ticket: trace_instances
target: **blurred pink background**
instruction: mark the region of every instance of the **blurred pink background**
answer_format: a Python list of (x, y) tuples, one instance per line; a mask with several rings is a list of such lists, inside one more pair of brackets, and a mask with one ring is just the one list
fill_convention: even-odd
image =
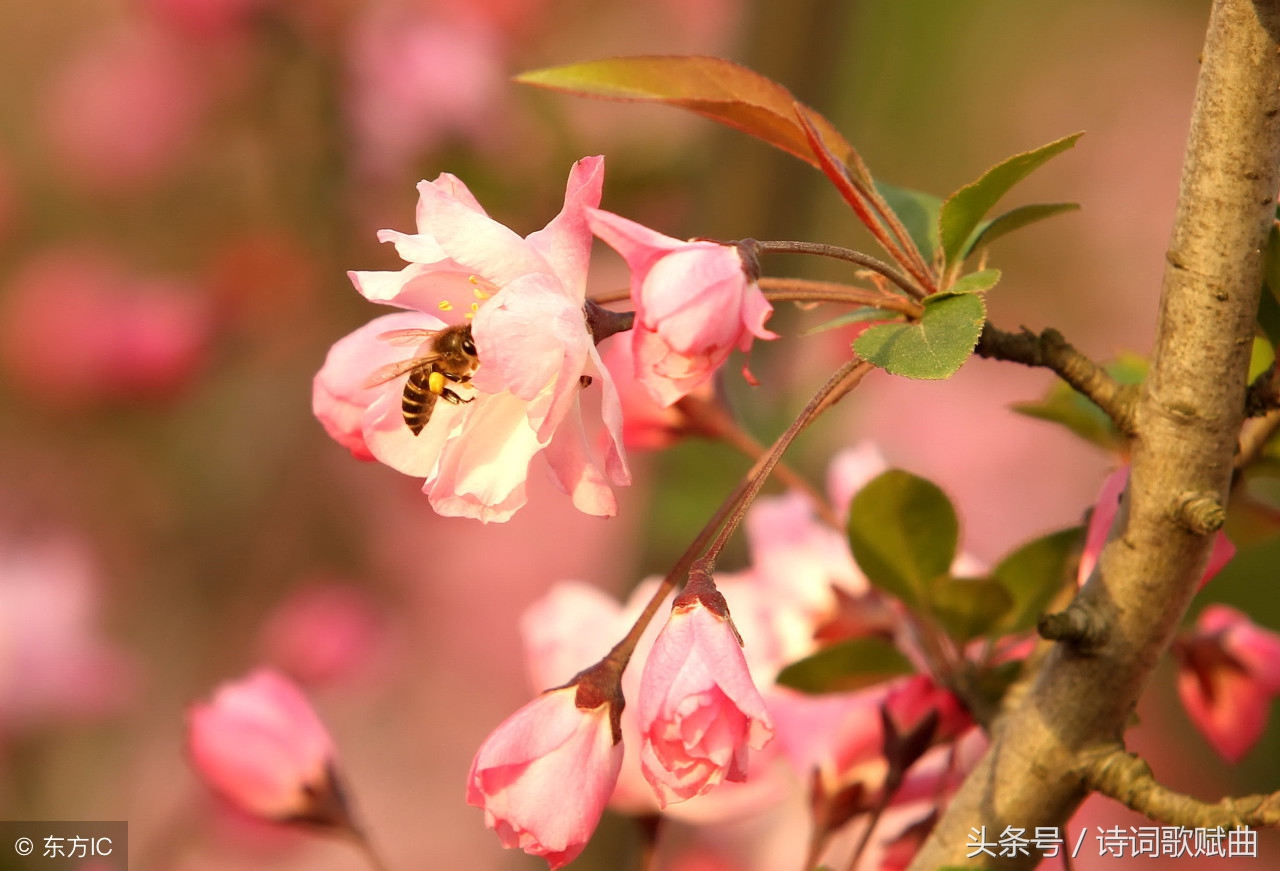
[[(391, 868), (538, 868), (542, 863), (504, 851), (463, 799), (463, 778), (479, 740), (529, 696), (517, 627), (521, 611), (559, 579), (584, 579), (617, 594), (673, 561), (748, 464), (725, 448), (698, 442), (632, 457), (636, 481), (609, 522), (581, 515), (534, 468), (529, 508), (501, 527), (435, 517), (412, 479), (350, 458), (309, 415), (310, 380), (332, 342), (378, 313), (349, 287), (345, 270), (399, 268), (375, 230), (411, 228), (416, 182), (447, 170), (463, 178), (492, 215), (523, 234), (543, 225), (558, 207), (567, 166), (584, 154), (606, 154), (605, 207), (677, 237), (800, 239), (870, 247), (822, 176), (782, 153), (674, 110), (586, 101), (520, 88), (507, 80), (520, 70), (623, 53), (720, 53), (778, 79), (841, 126), (879, 177), (943, 195), (1005, 157), (1081, 129), (1089, 135), (1015, 192), (1017, 202), (1075, 200), (1084, 208), (996, 244), (990, 259), (1005, 275), (990, 297), (990, 318), (1005, 328), (1055, 326), (1096, 358), (1149, 348), (1207, 4), (1199, 2), (928, 3), (923, 0), (592, 3), (586, 0), (54, 0), (0, 6), (0, 717), (0, 818), (128, 819), (134, 867), (197, 871), (222, 867), (357, 869), (363, 860), (346, 844), (270, 829), (234, 815), (209, 796), (182, 759), (183, 708), (218, 683), (268, 661), (302, 681), (332, 730), (358, 809)], [(990, 562), (1034, 535), (1078, 523), (1115, 460), (1050, 425), (1013, 414), (1007, 405), (1040, 397), (1050, 378), (1009, 364), (974, 361), (945, 384), (871, 378), (800, 442), (790, 464), (817, 482), (836, 449), (871, 438), (892, 463), (936, 480), (960, 507), (966, 550)], [(769, 325), (785, 338), (753, 353), (754, 390), (729, 366), (730, 399), (749, 429), (769, 442), (846, 352), (846, 335), (799, 336), (820, 315), (781, 310)], [(1227, 770), (1190, 729), (1161, 668), (1133, 739), (1170, 784), (1204, 797), (1276, 789), (1280, 767), (1274, 729), (1238, 770)], [(574, 868), (634, 868), (632, 835), (613, 818)], [(1222, 589), (1274, 628), (1280, 613), (1239, 574)], [(838, 266), (766, 260), (766, 274), (849, 278)], [(625, 285), (621, 261), (600, 245), (592, 290)], [(1115, 805), (1094, 799), (1077, 825), (1139, 824)], [(1080, 858), (1076, 869), (1123, 868), (1126, 861)], [(1176, 863), (1186, 869), (1239, 867), (1236, 859)], [(1280, 845), (1262, 838), (1261, 862)]]

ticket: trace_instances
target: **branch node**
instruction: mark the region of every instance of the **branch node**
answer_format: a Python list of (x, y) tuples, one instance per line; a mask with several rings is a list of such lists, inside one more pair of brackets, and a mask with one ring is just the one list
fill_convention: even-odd
[(1208, 535), (1221, 529), (1225, 521), (1226, 510), (1217, 494), (1209, 491), (1185, 492), (1177, 501), (1175, 518), (1179, 524), (1190, 531), (1200, 535)]
[(1042, 638), (1066, 644), (1081, 653), (1087, 654), (1097, 650), (1109, 639), (1111, 624), (1095, 610), (1076, 600), (1062, 612), (1043, 615), (1038, 622), (1037, 631)]

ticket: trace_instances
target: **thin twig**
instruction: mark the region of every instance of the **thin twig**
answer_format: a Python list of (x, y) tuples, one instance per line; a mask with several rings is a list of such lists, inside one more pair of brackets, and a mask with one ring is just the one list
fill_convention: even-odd
[(1131, 437), (1135, 432), (1134, 409), (1138, 391), (1135, 385), (1121, 385), (1103, 369), (1068, 343), (1057, 330), (1050, 328), (1038, 334), (1024, 328), (1019, 333), (1008, 333), (987, 322), (975, 351), (979, 356), (1050, 369), (1075, 389), (1093, 402), (1110, 417), (1119, 431)]
[(1190, 828), (1274, 827), (1280, 825), (1280, 793), (1223, 798), (1218, 803), (1211, 804), (1174, 791), (1158, 783), (1146, 761), (1117, 744), (1099, 748), (1086, 755), (1079, 772), (1086, 786), (1112, 798), (1155, 821)]

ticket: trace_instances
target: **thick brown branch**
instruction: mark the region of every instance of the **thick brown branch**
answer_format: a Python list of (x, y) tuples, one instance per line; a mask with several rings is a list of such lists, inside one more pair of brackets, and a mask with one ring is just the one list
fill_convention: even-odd
[(1157, 822), (1191, 828), (1206, 828), (1271, 827), (1280, 826), (1280, 793), (1224, 798), (1214, 805), (1171, 790), (1157, 782), (1148, 764), (1138, 756), (1127, 752), (1121, 745), (1104, 746), (1086, 755), (1079, 773), (1086, 786), (1112, 798)]
[(1249, 357), (1262, 279), (1262, 259), (1280, 185), (1280, 0), (1214, 0), (1206, 37), (1176, 215), (1166, 265), (1151, 369), (1132, 412), (1133, 447), (1129, 491), (1093, 574), (1079, 594), (1081, 603), (1106, 615), (1110, 630), (1101, 647), (1086, 654), (1060, 643), (1051, 650), (1028, 690), (994, 727), (991, 744), (911, 864), (911, 871), (933, 871), (940, 866), (1030, 869), (1040, 856), (967, 858), (966, 839), (974, 829), (998, 834), (1008, 827), (1063, 826), (1090, 791), (1080, 774), (1081, 760), (1094, 748), (1115, 743), (1126, 727), (1138, 698), (1198, 587), (1215, 536), (1196, 530), (1186, 513), (1188, 503), (1205, 504), (1204, 495), (1225, 502), (1242, 419)]
[(1024, 365), (1051, 369), (1076, 390), (1099, 406), (1112, 420), (1121, 432), (1131, 436), (1134, 432), (1133, 413), (1138, 390), (1135, 386), (1119, 384), (1103, 369), (1068, 343), (1058, 331), (1051, 328), (1037, 334), (1025, 328), (1017, 333), (1008, 333), (987, 322), (975, 352), (983, 357), (1020, 363)]

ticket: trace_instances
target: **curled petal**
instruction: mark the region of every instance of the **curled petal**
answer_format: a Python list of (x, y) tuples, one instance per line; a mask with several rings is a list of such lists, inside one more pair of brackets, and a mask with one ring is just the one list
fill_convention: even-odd
[(545, 693), (522, 708), (495, 730), (479, 748), (468, 776), (467, 802), (484, 810), (486, 826), (495, 831), (506, 848), (517, 848), (546, 859), (553, 871), (573, 860), (581, 852), (597, 824), (616, 781), (622, 760), (622, 745), (614, 743), (608, 703), (590, 711), (576, 707), (577, 687), (571, 686)]

